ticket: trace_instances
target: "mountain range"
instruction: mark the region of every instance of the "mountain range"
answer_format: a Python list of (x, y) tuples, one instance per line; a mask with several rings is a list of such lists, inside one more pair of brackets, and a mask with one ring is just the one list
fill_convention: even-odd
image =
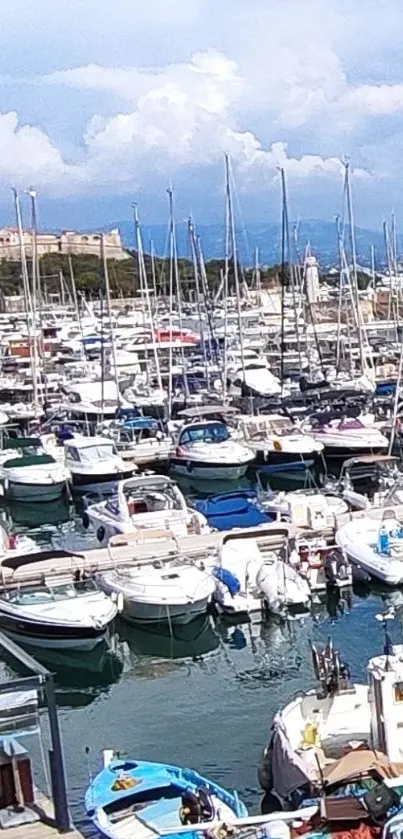
[[(329, 267), (339, 263), (335, 221), (312, 220), (300, 221), (297, 225), (291, 225), (291, 246), (294, 259), (299, 254), (303, 257), (306, 246), (309, 242), (312, 252), (317, 258), (322, 267)], [(237, 230), (236, 235), (239, 260), (246, 265), (252, 265), (255, 260), (255, 253), (257, 247), (260, 265), (270, 265), (281, 262), (281, 226), (273, 222), (247, 223), (246, 228)], [(361, 265), (367, 266), (371, 265), (371, 245), (375, 248), (376, 264), (378, 268), (385, 263), (383, 232), (355, 227), (357, 259)], [(225, 240), (224, 225), (216, 224), (203, 224), (197, 226), (197, 233), (200, 237), (202, 251), (205, 261), (209, 260), (223, 258), (225, 251)], [(148, 252), (152, 241), (156, 255), (163, 257), (169, 255), (169, 239), (166, 225), (160, 224), (142, 225), (143, 249)], [(124, 246), (131, 249), (135, 247), (133, 222), (121, 221), (108, 225), (108, 229), (115, 227), (119, 228)], [(187, 226), (184, 222), (176, 226), (177, 248), (179, 257), (189, 257), (190, 253)], [(345, 230), (346, 254), (350, 256), (349, 237), (349, 229)]]

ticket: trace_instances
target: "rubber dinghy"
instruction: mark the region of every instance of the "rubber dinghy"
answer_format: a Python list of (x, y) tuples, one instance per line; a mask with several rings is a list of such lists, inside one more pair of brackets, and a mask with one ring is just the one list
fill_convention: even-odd
[(372, 576), (389, 585), (395, 586), (403, 583), (403, 524), (396, 519), (392, 510), (386, 512), (382, 521), (368, 517), (351, 520), (338, 529), (335, 537), (337, 545), (343, 549), (353, 564), (358, 565)]

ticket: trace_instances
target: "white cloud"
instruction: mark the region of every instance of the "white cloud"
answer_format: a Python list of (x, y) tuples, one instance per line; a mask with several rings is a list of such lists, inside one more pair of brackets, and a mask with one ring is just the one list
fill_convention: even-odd
[(31, 182), (40, 181), (45, 187), (54, 183), (60, 183), (61, 178), (68, 173), (68, 168), (64, 163), (58, 150), (52, 144), (48, 136), (37, 127), (28, 125), (19, 126), (17, 113), (13, 112), (0, 114), (0, 180), (6, 183), (26, 186)]
[[(83, 6), (82, 32), (98, 7), (88, 39), (93, 49), (95, 34), (103, 29), (109, 47), (115, 38), (116, 66), (98, 63), (103, 50), (100, 41), (94, 61), (92, 57), (83, 63), (61, 61), (61, 69), (39, 72), (31, 81), (54, 99), (56, 113), (66, 103), (74, 103), (80, 126), (75, 135), (76, 153), (70, 154), (74, 142), (68, 137), (69, 161), (65, 161), (56, 141), (58, 125), (49, 114), (49, 129), (37, 128), (31, 116), (19, 127), (15, 112), (0, 117), (0, 181), (4, 184), (34, 182), (39, 190), (85, 193), (97, 192), (127, 194), (138, 188), (153, 192), (160, 190), (162, 182), (199, 172), (199, 191), (209, 170), (214, 171), (228, 150), (240, 190), (262, 195), (278, 178), (278, 166), (286, 168), (291, 187), (309, 180), (314, 186), (321, 180), (339, 182), (343, 170), (341, 158), (345, 152), (359, 161), (354, 177), (375, 180), (387, 174), (376, 162), (375, 149), (355, 139), (369, 124), (379, 126), (382, 120), (403, 114), (403, 82), (354, 77), (349, 68), (365, 46), (366, 60), (376, 41), (389, 48), (399, 21), (403, 21), (403, 11), (395, 0), (384, 0), (392, 16), (387, 19), (387, 8), (375, 18), (378, 6), (373, 0), (365, 0), (372, 19), (351, 0), (304, 0), (249, 0), (248, 4), (235, 0), (189, 0), (175, 5), (174, 16), (165, 0), (149, 0), (145, 3), (121, 0), (127, 14), (127, 31), (103, 0), (90, 0)], [(133, 27), (137, 41), (128, 61), (119, 55), (119, 31), (125, 43)], [(143, 66), (144, 58), (152, 60), (167, 48), (176, 60), (164, 59), (153, 66)], [(28, 27), (36, 6), (32, 0), (22, 0)], [(41, 21), (58, 0), (43, 0), (39, 13)], [(73, 16), (82, 6), (78, 0), (72, 0), (68, 13)], [(66, 7), (61, 5), (59, 28), (65, 20)], [(360, 42), (355, 38), (359, 31), (365, 33)], [(6, 18), (7, 27), (13, 25), (11, 16)], [(186, 30), (187, 37), (182, 44), (181, 34)]]

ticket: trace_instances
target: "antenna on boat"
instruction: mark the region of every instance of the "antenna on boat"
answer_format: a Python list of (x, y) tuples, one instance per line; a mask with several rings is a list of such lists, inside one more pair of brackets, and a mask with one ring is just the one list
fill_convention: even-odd
[(388, 671), (390, 669), (389, 662), (389, 658), (393, 653), (393, 646), (387, 624), (388, 620), (393, 620), (395, 617), (395, 611), (393, 607), (383, 614), (379, 613), (374, 616), (377, 621), (382, 623), (382, 627), (384, 631), (384, 648), (383, 653), (386, 657), (385, 671)]
[(92, 788), (93, 780), (93, 776), (90, 757), (91, 751), (91, 750), (90, 746), (86, 745), (84, 751), (85, 751), (87, 766), (87, 771), (89, 783), (89, 789), (91, 789), (93, 794), (93, 786)]

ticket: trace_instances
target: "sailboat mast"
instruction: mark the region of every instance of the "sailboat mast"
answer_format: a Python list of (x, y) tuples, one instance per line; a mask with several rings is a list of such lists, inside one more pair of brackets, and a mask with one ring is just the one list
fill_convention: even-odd
[[(181, 333), (183, 323), (181, 293), (177, 252), (176, 229), (174, 211), (173, 190), (172, 186), (168, 189), (170, 224), (170, 288), (171, 293), (173, 296), (173, 280), (175, 281), (176, 301), (178, 313), (179, 326)], [(181, 345), (180, 350), (182, 366), (185, 395), (188, 400), (189, 396), (189, 391), (183, 342), (181, 341)], [(172, 342), (172, 320), (171, 322), (171, 344)]]
[[(32, 326), (33, 352), (35, 375), (35, 379), (37, 379), (38, 373), (38, 347), (37, 324), (37, 312), (39, 288), (39, 267), (37, 241), (37, 221), (36, 198), (36, 191), (31, 189), (27, 192), (31, 200), (31, 216), (32, 238), (32, 290), (31, 295), (32, 317)], [(38, 393), (37, 391), (35, 402), (38, 400)]]
[(284, 216), (285, 234), (287, 251), (288, 265), (293, 303), (295, 328), (296, 332), (298, 359), (299, 357), (300, 373), (302, 368), (301, 350), (299, 328), (298, 324), (299, 314), (297, 305), (295, 283), (295, 277), (294, 266), (291, 253), (291, 245), (290, 230), (288, 212), (287, 192), (286, 185), (285, 171), (282, 167), (281, 172), (282, 200), (284, 211)]
[(199, 267), (195, 236), (195, 229), (193, 220), (189, 217), (188, 222), (188, 228), (190, 244), (191, 255), (195, 285), (196, 303), (199, 325), (200, 335), (202, 346), (203, 358), (205, 375), (207, 386), (208, 384), (208, 374), (209, 374), (207, 353), (206, 346), (206, 338), (205, 334), (200, 301)]
[(32, 309), (27, 265), (24, 241), (22, 220), (21, 209), (17, 190), (13, 188), (14, 203), (17, 227), (18, 231), (22, 277), (25, 302), (27, 330), (33, 386), (33, 394), (34, 410), (36, 415), (38, 402), (37, 383), (35, 360), (32, 343), (31, 315)]
[(114, 328), (112, 321), (111, 303), (108, 265), (106, 253), (105, 234), (101, 234), (101, 256), (103, 268), (108, 315), (110, 330), (112, 357), (114, 368), (114, 374), (116, 386), (118, 405), (120, 401), (119, 388), (119, 382), (117, 362), (115, 341)]
[(237, 253), (235, 225), (230, 178), (230, 166), (229, 155), (225, 153), (226, 198), (228, 213), (229, 229), (231, 246), (234, 272), (235, 289), (239, 335), (240, 339), (241, 360), (244, 382), (246, 383), (245, 375), (246, 375), (244, 348), (243, 341), (243, 334), (240, 301), (240, 290)]
[(136, 242), (139, 268), (139, 272), (142, 276), (142, 287), (144, 291), (145, 301), (147, 307), (147, 311), (151, 327), (153, 338), (153, 350), (158, 386), (161, 391), (162, 389), (162, 381), (158, 353), (157, 344), (155, 338), (153, 318), (147, 278), (142, 240), (140, 224), (137, 204), (133, 204), (136, 238)]

